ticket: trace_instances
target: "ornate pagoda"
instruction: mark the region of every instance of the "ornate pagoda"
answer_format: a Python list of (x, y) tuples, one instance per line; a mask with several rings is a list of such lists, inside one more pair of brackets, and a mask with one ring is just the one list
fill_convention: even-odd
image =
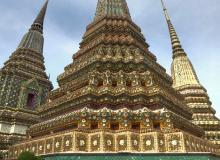
[[(164, 11), (168, 22), (173, 46), (174, 58), (172, 77), (166, 73), (166, 70), (158, 63), (155, 55), (149, 50), (149, 46), (146, 41), (139, 27), (132, 21), (127, 4), (125, 0), (98, 0), (95, 17), (92, 23), (88, 25), (78, 52), (73, 55), (73, 62), (69, 65), (65, 67), (65, 72), (58, 77), (59, 88), (54, 90), (49, 93), (46, 103), (41, 105), (40, 110), (40, 119), (41, 121), (31, 126), (28, 132), (26, 140), (11, 147), (9, 151), (9, 159), (15, 159), (24, 151), (29, 151), (33, 152), (37, 155), (44, 155), (46, 160), (64, 158), (69, 155), (73, 159), (88, 159), (95, 155), (94, 159), (98, 160), (98, 155), (103, 154), (105, 155), (99, 159), (110, 159), (122, 153), (132, 154), (128, 157), (141, 158), (151, 153), (161, 154), (164, 153), (176, 153), (179, 155), (186, 153), (209, 153), (216, 154), (220, 153), (220, 147), (216, 145), (217, 141), (213, 141), (208, 136), (208, 132), (218, 132), (215, 124), (211, 125), (214, 121), (204, 120), (205, 123), (209, 123), (207, 129), (197, 120), (196, 115), (201, 114), (208, 114), (212, 113), (214, 118), (214, 111), (209, 105), (211, 104), (204, 88), (200, 85), (195, 85), (189, 76), (184, 76), (178, 81), (176, 74), (175, 66), (184, 66), (183, 72), (195, 76), (193, 68), (185, 53), (180, 45), (178, 38), (168, 17), (167, 11), (164, 6)], [(206, 104), (206, 101), (208, 106), (205, 110), (205, 105), (199, 105), (201, 103)], [(204, 109), (198, 109), (197, 102), (199, 107)], [(195, 91), (193, 87), (197, 87)], [(191, 70), (193, 74), (189, 73)]]
[(0, 152), (4, 152), (7, 151), (8, 147), (26, 138), (26, 131), (30, 125), (39, 122), (39, 117), (37, 113), (37, 108), (45, 102), (48, 92), (52, 89), (52, 85), (48, 77), (45, 72), (44, 60), (43, 53), (43, 45), (44, 41), (43, 34), (43, 23), (46, 10), (47, 6), (47, 1), (32, 25), (30, 29), (24, 36), (19, 45), (15, 51), (5, 63), (3, 67), (0, 71)]
[(193, 118), (192, 122), (197, 125), (203, 128), (205, 132), (205, 138), (220, 146), (220, 121), (215, 115), (216, 112), (214, 108), (212, 108), (212, 104), (207, 93), (207, 91), (200, 83), (198, 79), (197, 75), (193, 66), (187, 55), (182, 47), (179, 39), (172, 24), (170, 19), (166, 8), (162, 0), (162, 3), (164, 12), (167, 22), (170, 34), (171, 42), (172, 42), (173, 56), (172, 68), (173, 88), (177, 91), (184, 96), (186, 104), (193, 114)]

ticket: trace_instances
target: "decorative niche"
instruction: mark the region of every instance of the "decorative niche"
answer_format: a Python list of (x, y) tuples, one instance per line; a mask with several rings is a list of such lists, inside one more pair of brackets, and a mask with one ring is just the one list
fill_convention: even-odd
[(28, 110), (33, 110), (38, 106), (40, 105), (41, 101), (41, 96), (42, 90), (38, 83), (36, 79), (32, 79), (27, 81), (22, 84), (21, 90), (19, 98), (19, 107), (21, 108), (30, 109)]

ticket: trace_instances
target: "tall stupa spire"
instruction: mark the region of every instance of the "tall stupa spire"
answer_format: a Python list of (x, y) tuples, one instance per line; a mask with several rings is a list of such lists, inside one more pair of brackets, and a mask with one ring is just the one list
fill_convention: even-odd
[(184, 96), (186, 103), (188, 107), (193, 113), (193, 123), (203, 128), (205, 132), (205, 137), (209, 140), (216, 144), (220, 145), (220, 134), (219, 130), (220, 126), (220, 121), (215, 115), (216, 111), (212, 108), (212, 104), (207, 93), (206, 89), (200, 84), (193, 66), (191, 62), (187, 56), (182, 47), (178, 37), (172, 24), (166, 8), (164, 4), (163, 0), (161, 0), (166, 20), (167, 20), (169, 30), (172, 44), (173, 51), (172, 74), (173, 82), (173, 86), (178, 92)]
[[(42, 88), (46, 88), (45, 93), (52, 89), (52, 85), (48, 78), (47, 73), (46, 75), (45, 69), (43, 53), (44, 38), (42, 32), (44, 19), (48, 2), (47, 0), (37, 17), (32, 25), (31, 29), (24, 35), (18, 47), (15, 51), (10, 57), (8, 61), (5, 62), (3, 67), (0, 71), (0, 78), (5, 79), (4, 83), (0, 84), (0, 106), (21, 107), (25, 107), (25, 105), (19, 106), (19, 95), (14, 96), (13, 93), (19, 94), (22, 87), (23, 81), (27, 81), (36, 80)], [(16, 79), (21, 79), (19, 83), (14, 80), (14, 77), (19, 77)], [(39, 98), (44, 102), (45, 98)], [(40, 105), (40, 100), (39, 103)]]
[[(17, 107), (26, 107), (25, 104), (19, 104), (21, 100), (19, 100), (19, 95), (13, 95), (14, 93), (19, 94), (22, 87), (23, 81), (27, 81), (36, 80), (42, 88), (46, 88), (45, 93), (52, 89), (52, 85), (48, 78), (48, 77), (45, 71), (44, 59), (43, 54), (44, 38), (42, 33), (43, 29), (43, 23), (48, 2), (47, 0), (37, 17), (32, 25), (31, 29), (24, 35), (18, 47), (15, 51), (5, 63), (2, 69), (0, 69), (0, 78), (5, 79), (4, 83), (0, 84), (0, 106), (7, 106), (16, 108)], [(14, 80), (14, 77), (19, 77), (16, 79), (22, 79), (19, 82)], [(45, 98), (39, 98), (44, 102)], [(41, 103), (39, 100), (39, 104)]]
[[(26, 136), (26, 132), (29, 126), (35, 123), (39, 120), (37, 112), (37, 108), (42, 104), (46, 102), (46, 99), (49, 92), (53, 87), (46, 73), (46, 68), (44, 64), (43, 47), (44, 43), (43, 30), (43, 23), (48, 2), (47, 0), (42, 9), (29, 30), (23, 37), (17, 49), (13, 52), (9, 58), (4, 64), (3, 68), (0, 69), (0, 120), (0, 154), (2, 150), (7, 150), (9, 146), (19, 141), (23, 140)], [(7, 126), (7, 131), (3, 126)]]
[(183, 49), (177, 34), (172, 23), (167, 10), (163, 1), (164, 0), (161, 0), (165, 17), (168, 25), (171, 41), (173, 53), (172, 75), (173, 80), (173, 84), (174, 88), (176, 88), (189, 85), (193, 85), (200, 86), (200, 84), (194, 68), (191, 62), (187, 56), (187, 55)]
[(108, 16), (106, 17), (118, 17), (131, 18), (129, 10), (127, 4), (125, 0), (98, 0), (98, 2), (95, 16), (95, 20), (99, 20), (98, 19)]

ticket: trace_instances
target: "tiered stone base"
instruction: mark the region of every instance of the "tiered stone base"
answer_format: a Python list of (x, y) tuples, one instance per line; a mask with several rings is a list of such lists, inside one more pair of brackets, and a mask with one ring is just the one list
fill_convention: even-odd
[(165, 133), (159, 132), (143, 132), (139, 133), (128, 130), (121, 131), (101, 130), (86, 131), (72, 131), (68, 133), (61, 133), (52, 135), (36, 139), (19, 144), (12, 147), (9, 152), (9, 157), (12, 159), (16, 159), (22, 151), (31, 151), (38, 155), (46, 155), (64, 153), (124, 153), (186, 153), (190, 152), (209, 153), (220, 153), (218, 149), (215, 145), (206, 140), (198, 138), (184, 132)]
[(46, 156), (45, 155), (44, 160), (219, 160), (220, 158), (220, 156), (210, 154), (206, 154), (198, 153), (196, 154), (190, 153), (186, 154), (89, 154), (91, 155), (85, 154), (74, 154), (54, 155)]

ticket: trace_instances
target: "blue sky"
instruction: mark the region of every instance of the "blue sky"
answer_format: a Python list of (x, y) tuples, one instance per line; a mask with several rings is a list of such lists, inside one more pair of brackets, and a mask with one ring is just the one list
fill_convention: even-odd
[[(219, 85), (220, 79), (219, 71), (220, 65), (220, 13), (220, 0), (165, 0), (170, 16), (182, 43), (183, 47), (191, 60), (197, 72), (200, 82), (207, 89), (214, 107), (218, 113), (218, 117), (220, 117), (220, 89)], [(45, 45), (44, 49), (45, 63), (47, 69), (47, 73), (51, 75), (51, 79), (55, 87), (57, 86), (56, 77), (63, 72), (65, 66), (72, 62), (72, 56), (78, 49), (81, 39), (86, 27), (93, 19), (96, 7), (97, 0), (50, 0), (44, 26)], [(127, 0), (130, 10), (132, 18), (142, 29), (142, 31), (150, 45), (150, 49), (157, 57), (159, 63), (167, 69), (167, 73), (170, 73), (170, 68), (172, 60), (170, 40), (166, 23), (163, 14), (160, 0)], [(2, 0), (0, 6), (1, 13), (0, 30), (0, 68), (7, 59), (16, 48), (23, 35), (26, 33), (44, 2), (44, 0), (18, 0), (6, 0)]]

